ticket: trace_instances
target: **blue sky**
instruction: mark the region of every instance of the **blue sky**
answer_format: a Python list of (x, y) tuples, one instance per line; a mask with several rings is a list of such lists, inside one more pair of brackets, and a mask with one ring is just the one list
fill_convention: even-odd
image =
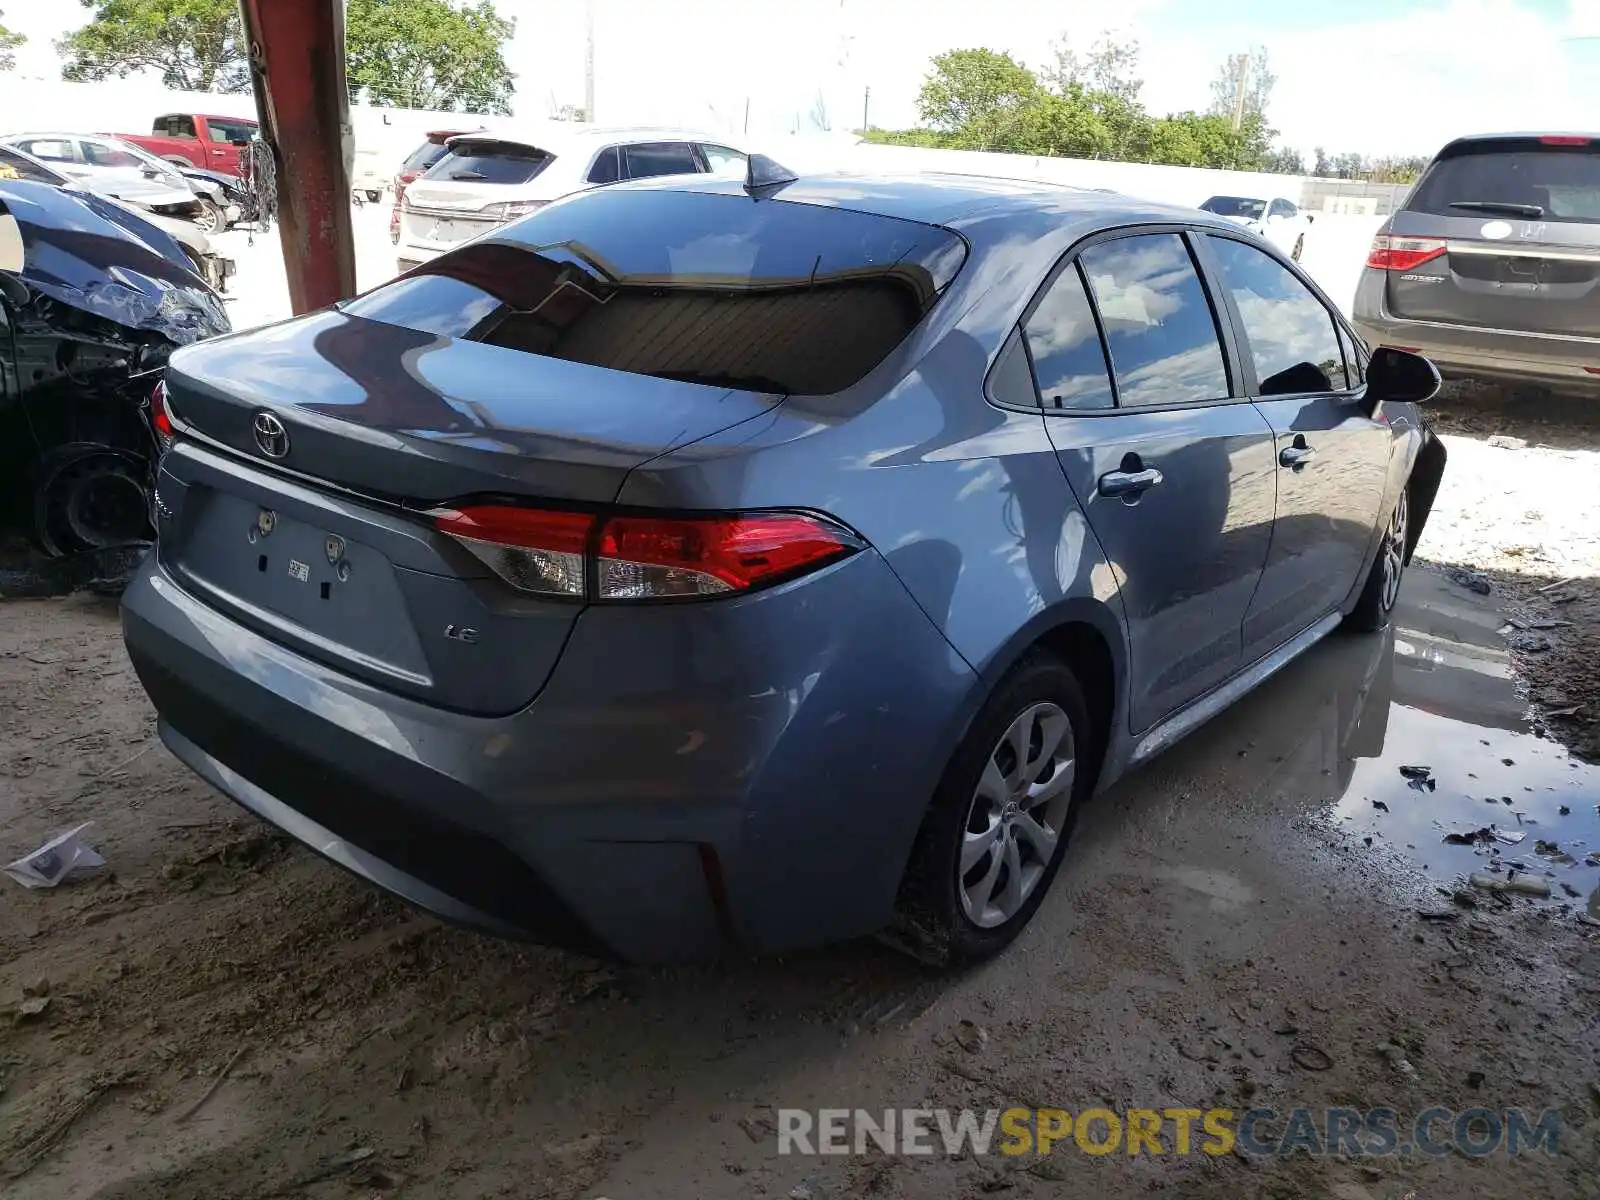
[[(668, 121), (742, 131), (748, 99), (752, 140), (771, 139), (822, 110), (838, 129), (859, 124), (864, 90), (870, 87), (873, 124), (902, 125), (914, 122), (916, 92), (933, 53), (960, 46), (990, 46), (1038, 67), (1051, 59), (1051, 44), (1065, 34), (1084, 47), (1107, 25), (1142, 44), (1145, 103), (1156, 113), (1207, 105), (1210, 83), (1228, 52), (1262, 44), (1278, 77), (1268, 118), (1288, 143), (1304, 150), (1429, 153), (1455, 134), (1494, 128), (1600, 128), (1600, 0), (1118, 0), (1113, 6), (1089, 0), (595, 0), (597, 108), (601, 121)], [(519, 76), (518, 115), (544, 117), (555, 105), (582, 102), (584, 4), (579, 0), (498, 0), (501, 11), (518, 19), (518, 34), (508, 58)], [(49, 42), (85, 14), (77, 4), (11, 0), (6, 22), (34, 38), (18, 57), (27, 72), (52, 75), (58, 70)], [(1588, 43), (1565, 40), (1586, 32)]]

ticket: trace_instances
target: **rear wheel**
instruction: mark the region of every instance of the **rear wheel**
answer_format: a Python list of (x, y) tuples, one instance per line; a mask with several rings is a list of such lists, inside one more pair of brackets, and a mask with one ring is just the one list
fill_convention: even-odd
[(1386, 628), (1396, 603), (1408, 555), (1409, 523), (1409, 481), (1402, 489), (1392, 512), (1381, 543), (1356, 606), (1345, 620), (1346, 626), (1356, 631), (1373, 632)]
[(1303, 252), (1305, 240), (1303, 233), (1298, 236), (1291, 253), (1292, 260), (1298, 263), (1301, 259)]
[(1080, 686), (1070, 670), (1056, 658), (1040, 654), (1023, 662), (989, 699), (949, 763), (922, 826), (901, 887), (896, 923), (886, 940), (938, 967), (982, 961), (1010, 944), (1033, 917), (1058, 871), (1080, 802), (1092, 788), (1092, 727)]
[(32, 541), (46, 554), (57, 557), (145, 540), (150, 536), (149, 514), (148, 465), (129, 453), (108, 446), (82, 443), (58, 446), (39, 458), (28, 474), (30, 522), (28, 531)]

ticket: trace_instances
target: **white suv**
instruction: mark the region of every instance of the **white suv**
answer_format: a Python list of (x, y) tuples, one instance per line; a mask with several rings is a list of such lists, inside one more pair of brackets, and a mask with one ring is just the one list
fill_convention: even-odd
[(710, 174), (743, 178), (747, 156), (718, 138), (682, 130), (637, 127), (617, 128), (554, 125), (543, 130), (482, 130), (449, 138), (448, 153), (405, 189), (400, 209), (397, 248), (399, 270), (405, 271), (465, 241), (525, 215), (561, 196), (622, 180), (679, 174)]

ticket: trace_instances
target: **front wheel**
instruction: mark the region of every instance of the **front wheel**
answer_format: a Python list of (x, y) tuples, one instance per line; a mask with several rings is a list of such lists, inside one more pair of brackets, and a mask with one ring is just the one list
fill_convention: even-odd
[(199, 231), (208, 235), (220, 232), (225, 228), (226, 221), (224, 212), (216, 203), (208, 198), (200, 198), (199, 203), (199, 212), (192, 221)]
[(1303, 254), (1305, 237), (1303, 233), (1298, 236), (1291, 253), (1292, 260), (1298, 263), (1301, 259)]
[(886, 939), (922, 960), (941, 967), (977, 962), (998, 952), (1015, 939), (1037, 911), (1061, 863), (1079, 805), (1093, 787), (1093, 731), (1080, 685), (1068, 667), (1053, 657), (1040, 654), (1025, 660), (990, 697), (951, 759), (920, 830), (901, 888), (895, 924)]
[(1409, 520), (1409, 480), (1397, 500), (1361, 594), (1355, 607), (1345, 619), (1346, 626), (1356, 631), (1374, 632), (1386, 629), (1397, 600), (1408, 556)]

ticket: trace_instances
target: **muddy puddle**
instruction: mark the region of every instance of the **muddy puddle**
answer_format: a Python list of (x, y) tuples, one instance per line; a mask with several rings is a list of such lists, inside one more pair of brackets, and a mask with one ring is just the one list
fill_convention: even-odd
[(1344, 830), (1421, 878), (1492, 907), (1505, 902), (1546, 904), (1600, 921), (1600, 769), (1571, 758), (1560, 744), (1539, 736), (1526, 720), (1526, 703), (1512, 673), (1496, 609), (1430, 574), (1412, 573), (1395, 625), (1392, 655), (1368, 672), (1354, 714), (1364, 736), (1348, 738), (1339, 765), (1332, 815)]

